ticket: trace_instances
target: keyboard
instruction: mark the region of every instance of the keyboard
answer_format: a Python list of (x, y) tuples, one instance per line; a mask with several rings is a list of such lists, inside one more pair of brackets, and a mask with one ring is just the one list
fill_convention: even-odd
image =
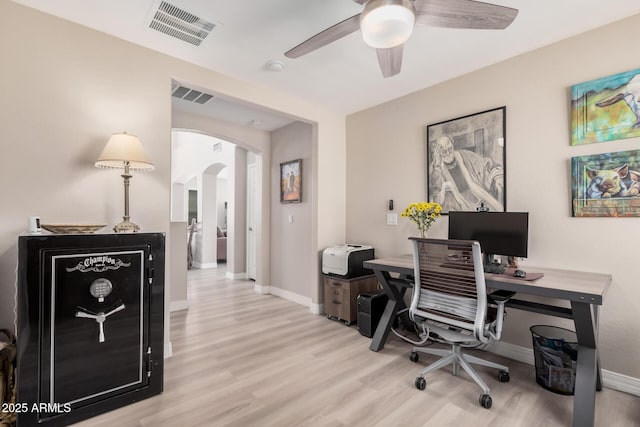
[(503, 274), (505, 271), (506, 267), (505, 265), (497, 264), (484, 264), (484, 271), (485, 273), (498, 274)]

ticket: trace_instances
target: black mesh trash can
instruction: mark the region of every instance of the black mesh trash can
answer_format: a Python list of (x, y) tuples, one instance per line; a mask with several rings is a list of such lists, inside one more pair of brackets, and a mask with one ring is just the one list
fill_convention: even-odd
[(537, 325), (530, 328), (532, 335), (536, 377), (536, 382), (544, 388), (556, 393), (566, 395), (574, 395), (575, 373), (577, 357), (577, 337), (575, 332), (566, 329), (553, 326)]

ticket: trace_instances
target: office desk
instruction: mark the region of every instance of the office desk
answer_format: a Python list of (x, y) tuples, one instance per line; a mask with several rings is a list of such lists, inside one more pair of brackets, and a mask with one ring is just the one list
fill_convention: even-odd
[[(573, 414), (573, 427), (594, 426), (595, 392), (601, 388), (600, 366), (597, 351), (598, 309), (603, 302), (603, 297), (611, 282), (611, 275), (532, 267), (526, 266), (527, 271), (544, 273), (543, 277), (534, 281), (528, 281), (505, 274), (486, 274), (485, 279), (488, 288), (570, 301), (570, 308), (519, 300), (512, 298), (506, 306), (510, 307), (574, 320), (578, 346)], [(389, 299), (370, 346), (371, 351), (378, 351), (383, 348), (393, 321), (398, 312), (406, 308), (403, 298), (406, 289), (413, 287), (410, 279), (414, 273), (413, 255), (364, 261), (364, 267), (373, 270)]]

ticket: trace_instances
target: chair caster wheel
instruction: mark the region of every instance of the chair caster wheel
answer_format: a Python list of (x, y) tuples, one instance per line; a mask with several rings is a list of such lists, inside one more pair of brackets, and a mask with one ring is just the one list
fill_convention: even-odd
[(505, 383), (510, 381), (510, 376), (508, 372), (504, 371), (500, 371), (498, 375), (498, 377), (499, 381)]
[(490, 409), (492, 405), (492, 399), (489, 394), (484, 394), (480, 396), (479, 401), (479, 402), (481, 406), (487, 409)]
[(411, 352), (410, 356), (410, 360), (415, 363), (416, 362), (418, 362), (419, 358), (419, 357), (418, 353), (414, 351), (415, 352)]
[(417, 389), (422, 390), (424, 390), (426, 387), (426, 380), (422, 377), (417, 377), (415, 381), (415, 385)]

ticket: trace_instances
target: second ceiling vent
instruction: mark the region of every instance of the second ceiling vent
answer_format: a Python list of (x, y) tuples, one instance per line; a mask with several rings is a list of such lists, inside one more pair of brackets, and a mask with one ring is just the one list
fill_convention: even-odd
[(180, 85), (175, 85), (171, 96), (188, 101), (194, 102), (200, 104), (206, 104), (209, 100), (213, 98), (213, 95), (209, 94), (193, 89)]

